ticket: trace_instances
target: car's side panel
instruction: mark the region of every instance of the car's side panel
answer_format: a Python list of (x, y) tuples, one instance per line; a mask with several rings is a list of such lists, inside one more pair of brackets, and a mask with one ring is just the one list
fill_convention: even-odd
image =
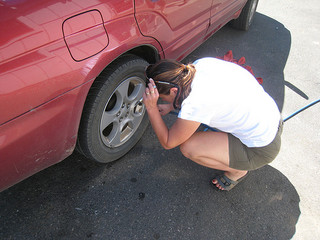
[(181, 59), (181, 56), (185, 54), (188, 50), (197, 45), (198, 42), (202, 42), (209, 25), (211, 1), (205, 0), (194, 0), (174, 1), (168, 0), (152, 1), (135, 0), (135, 14), (141, 33), (145, 36), (151, 36), (157, 39), (161, 44), (164, 50), (166, 58)]
[[(66, 43), (78, 59), (82, 60), (86, 56), (90, 56), (108, 44), (108, 38), (104, 37), (96, 38), (101, 32), (101, 19), (99, 12), (103, 14), (103, 19), (106, 23), (114, 19), (119, 19), (133, 14), (133, 2), (112, 0), (103, 2), (95, 0), (91, 1), (58, 1), (54, 0), (40, 1), (27, 0), (20, 3), (11, 3), (7, 1), (1, 4), (0, 32), (4, 33), (0, 39), (0, 124), (8, 121), (56, 97), (86, 81), (86, 75), (81, 71), (88, 62), (77, 62), (71, 59)], [(78, 16), (75, 21), (71, 17), (90, 10), (90, 13)], [(97, 49), (98, 44), (104, 46)], [(65, 29), (62, 31), (63, 25)]]
[(85, 101), (86, 95), (92, 83), (89, 82), (72, 90), (60, 97), (48, 102), (34, 110), (27, 113), (1, 126), (0, 127), (0, 143), (1, 147), (0, 154), (0, 191), (29, 176), (51, 165), (64, 159), (72, 153), (76, 142), (78, 127), (82, 111), (81, 107)]
[[(82, 112), (85, 99), (92, 84), (94, 79), (92, 76), (96, 76), (105, 68), (105, 64), (118, 57), (123, 53), (132, 49), (145, 43), (144, 39), (140, 37), (139, 39), (135, 39), (130, 43), (125, 46), (116, 46), (108, 51), (104, 52), (100, 55), (89, 60), (87, 66), (81, 69), (88, 72), (83, 72), (87, 77), (93, 79), (75, 88), (10, 121), (0, 126), (0, 191), (14, 184), (39, 171), (64, 159), (72, 153), (76, 143), (77, 135)], [(150, 46), (152, 41), (150, 38)]]
[[(104, 26), (109, 35), (108, 46), (102, 52), (82, 61), (73, 61), (65, 43), (62, 39), (54, 42), (7, 60), (8, 65), (1, 65), (8, 68), (0, 73), (0, 166), (0, 191), (49, 166), (62, 160), (73, 152), (75, 146), (79, 124), (84, 103), (90, 87), (95, 78), (113, 61), (121, 55), (137, 47), (146, 46), (160, 52), (161, 48), (156, 40), (144, 37), (140, 34), (133, 15), (125, 14), (121, 17), (117, 17), (112, 21), (105, 22)], [(106, 6), (101, 5), (100, 12), (107, 13)], [(38, 58), (33, 55), (42, 54), (43, 58)], [(63, 31), (60, 29), (61, 37)], [(76, 43), (73, 47), (77, 47)], [(158, 53), (163, 56), (161, 52)]]

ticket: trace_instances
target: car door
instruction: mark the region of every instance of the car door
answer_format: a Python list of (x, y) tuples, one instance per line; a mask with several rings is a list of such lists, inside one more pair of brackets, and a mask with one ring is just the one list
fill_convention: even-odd
[(210, 25), (208, 29), (208, 35), (207, 33), (208, 38), (210, 36), (217, 31), (232, 19), (238, 17), (240, 13), (242, 8), (245, 4), (247, 0), (212, 0), (211, 14), (210, 17)]
[(203, 41), (206, 32), (209, 26), (210, 13), (212, 1), (210, 0), (135, 0), (135, 16), (141, 32), (145, 36), (153, 37), (159, 41), (162, 46), (166, 58), (181, 59), (189, 53), (196, 46)]

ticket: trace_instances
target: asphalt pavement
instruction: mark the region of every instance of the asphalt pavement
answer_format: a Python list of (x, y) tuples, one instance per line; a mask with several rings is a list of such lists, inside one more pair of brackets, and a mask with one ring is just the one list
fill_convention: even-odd
[[(0, 193), (0, 239), (162, 239), (204, 240), (215, 239), (320, 239), (320, 189), (318, 185), (320, 178), (320, 137), (320, 102), (284, 123), (281, 152), (273, 163), (253, 172), (240, 184), (230, 192), (215, 191), (208, 182), (216, 171), (198, 165), (187, 159), (180, 153), (178, 148), (167, 151), (161, 148), (150, 126), (141, 140), (128, 154), (116, 162), (106, 165), (96, 164), (75, 153), (65, 160)], [(320, 52), (320, 3), (316, 0), (302, 2), (297, 0), (287, 1), (260, 1), (254, 21), (248, 32), (237, 31), (227, 25), (186, 58), (185, 62), (208, 56), (221, 56), (231, 49), (236, 59), (244, 56), (256, 75), (264, 80), (263, 87), (276, 101), (284, 118), (304, 106), (320, 98), (319, 60)], [(169, 125), (174, 122), (175, 116), (170, 115), (165, 118)]]

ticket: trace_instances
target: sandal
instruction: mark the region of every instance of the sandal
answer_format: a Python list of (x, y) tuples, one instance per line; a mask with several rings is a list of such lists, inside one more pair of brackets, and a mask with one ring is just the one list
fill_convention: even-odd
[[(213, 180), (217, 180), (219, 185), (223, 188), (223, 190), (229, 191), (244, 179), (247, 177), (249, 172), (247, 174), (235, 181), (230, 179), (226, 176), (223, 174), (217, 175), (211, 180), (211, 184), (215, 187), (217, 188), (215, 184), (214, 185)], [(220, 190), (219, 187), (218, 190)]]

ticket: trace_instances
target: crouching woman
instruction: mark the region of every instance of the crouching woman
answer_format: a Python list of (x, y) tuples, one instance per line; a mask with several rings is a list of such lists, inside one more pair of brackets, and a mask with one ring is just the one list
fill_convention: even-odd
[[(279, 152), (281, 143), (282, 124), (281, 115), (275, 102), (264, 90), (252, 74), (237, 64), (214, 58), (202, 58), (191, 64), (186, 65), (172, 60), (162, 60), (147, 67), (146, 75), (149, 82), (144, 94), (143, 99), (151, 124), (161, 144), (166, 150), (179, 146), (183, 155), (195, 162), (206, 167), (223, 171), (223, 174), (213, 175), (212, 184), (220, 190), (230, 190), (246, 177), (249, 171), (257, 169), (273, 161)], [(179, 113), (176, 121), (169, 130), (161, 117), (178, 108)], [(201, 123), (205, 124), (213, 128), (219, 129), (219, 132), (209, 131), (196, 131)], [(168, 104), (158, 104), (159, 97)]]

